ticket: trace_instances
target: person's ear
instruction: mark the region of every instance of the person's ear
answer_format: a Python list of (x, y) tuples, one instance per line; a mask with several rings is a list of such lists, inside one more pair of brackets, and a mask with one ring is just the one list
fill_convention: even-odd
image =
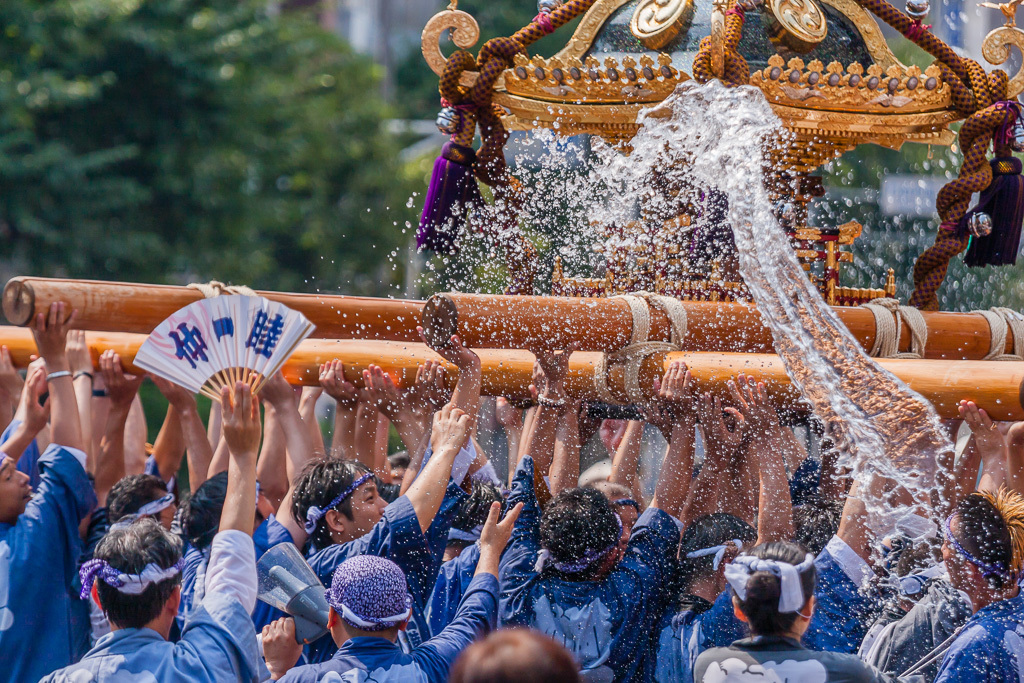
[(732, 600), (734, 615), (738, 620), (744, 623), (748, 623), (748, 619), (746, 615), (741, 611), (739, 601), (737, 597), (733, 596)]
[(399, 631), (406, 631), (408, 626), (409, 620), (410, 619), (405, 619), (399, 626)]
[(327, 629), (332, 629), (339, 624), (340, 618), (338, 614), (332, 606), (329, 609), (329, 613), (327, 625)]
[(100, 601), (98, 593), (98, 582), (94, 582), (92, 586), (90, 591), (90, 595), (92, 599), (98, 608), (103, 612), (103, 607)]
[(336, 510), (332, 509), (325, 514), (324, 519), (327, 524), (329, 530), (332, 535), (337, 534), (341, 536), (345, 536), (347, 529), (347, 525), (349, 521), (343, 514)]
[(178, 584), (174, 589), (165, 604), (165, 609), (177, 615), (181, 600), (181, 588)]

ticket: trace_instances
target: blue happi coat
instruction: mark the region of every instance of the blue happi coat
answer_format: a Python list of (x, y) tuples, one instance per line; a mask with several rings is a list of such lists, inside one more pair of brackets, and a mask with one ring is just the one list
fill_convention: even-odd
[(733, 642), (747, 636), (747, 628), (734, 616), (731, 591), (726, 589), (706, 611), (700, 612), (691, 607), (678, 612), (668, 612), (663, 617), (657, 645), (655, 680), (659, 683), (692, 683), (695, 662), (698, 656), (707, 649), (727, 646)]
[[(38, 488), (41, 479), (39, 465), (38, 465), (41, 454), (37, 440), (33, 439), (27, 448), (17, 459), (17, 469), (23, 473), (28, 475), (30, 479), (30, 485), (34, 490)], [(0, 443), (6, 442), (22, 423), (22, 421), (14, 418), (0, 436)]]
[(437, 635), (407, 653), (386, 638), (361, 637), (349, 639), (336, 651), (331, 659), (323, 663), (293, 668), (280, 680), (284, 683), (313, 683), (320, 680), (329, 672), (336, 672), (347, 683), (442, 683), (447, 680), (450, 667), (461, 652), (476, 638), (494, 627), (498, 588), (498, 582), (492, 574), (481, 574), (473, 579), (454, 619)]
[(811, 650), (855, 654), (871, 625), (880, 611), (881, 601), (877, 591), (868, 585), (871, 572), (866, 563), (858, 558), (850, 547), (837, 537), (833, 537), (815, 560), (817, 575), (814, 614), (802, 641), (803, 646)]
[(525, 503), (501, 561), (501, 599), (499, 605), (499, 623), (503, 626), (531, 626), (552, 637), (571, 651), (586, 675), (617, 681), (650, 680), (654, 668), (651, 655), (651, 634), (667, 605), (666, 587), (674, 569), (680, 534), (678, 522), (665, 512), (653, 508), (645, 511), (633, 528), (625, 556), (613, 571), (601, 581), (572, 581), (546, 573), (538, 575), (534, 567), (540, 547), (540, 513), (533, 487), (533, 460), (527, 456), (518, 464), (507, 506)]
[(260, 681), (261, 661), (250, 616), (236, 598), (216, 593), (205, 597), (201, 606), (192, 612), (179, 641), (175, 643), (167, 641), (152, 629), (122, 629), (104, 636), (82, 661), (45, 679), (43, 683), (129, 683), (140, 681), (163, 683), (186, 681), (193, 683), (218, 683), (224, 681)]
[[(330, 586), (335, 569), (346, 560), (359, 555), (374, 555), (387, 558), (396, 563), (405, 573), (413, 603), (413, 612), (405, 636), (412, 647), (418, 646), (432, 636), (423, 613), (425, 605), (436, 580), (442, 561), (452, 519), (467, 496), (454, 482), (450, 481), (441, 506), (424, 535), (410, 500), (404, 495), (386, 507), (382, 519), (365, 535), (348, 543), (332, 545), (317, 552), (308, 559), (311, 568), (325, 586)], [(307, 659), (312, 663), (326, 661), (334, 652), (336, 647), (329, 634), (308, 646)]]
[(940, 666), (934, 683), (992, 683), (1015, 682), (1024, 680), (1024, 595), (1019, 594), (1015, 597), (1000, 601), (981, 609), (969, 619), (946, 654)]
[(431, 633), (438, 633), (453, 620), (463, 596), (473, 578), (480, 555), (479, 543), (475, 543), (464, 548), (458, 556), (441, 565), (438, 577), (425, 608), (425, 614)]
[(71, 450), (51, 444), (39, 458), (40, 482), (35, 494), (15, 524), (0, 524), (0, 661), (0, 682), (36, 681), (42, 676), (70, 664), (88, 642), (89, 623), (76, 615), (78, 561), (82, 550), (78, 526), (96, 504), (96, 496), (84, 468), (85, 453), (77, 451), (82, 461)]

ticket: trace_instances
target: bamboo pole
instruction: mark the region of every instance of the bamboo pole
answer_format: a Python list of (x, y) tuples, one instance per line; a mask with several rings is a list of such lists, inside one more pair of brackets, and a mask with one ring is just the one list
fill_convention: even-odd
[[(1024, 362), (903, 360), (889, 359), (878, 361), (932, 403), (942, 418), (957, 418), (957, 402), (963, 399), (973, 400), (997, 420), (1024, 420)], [(360, 384), (362, 370), (372, 364), (380, 365), (401, 387), (413, 383), (418, 365), (428, 359), (441, 359), (424, 344), (358, 340), (308, 340), (302, 343), (284, 367), (284, 374), (291, 384), (317, 385), (319, 364), (337, 358), (343, 361), (347, 380)], [(742, 371), (764, 381), (777, 406), (801, 409), (801, 404), (779, 358), (770, 354), (683, 352), (650, 356), (642, 365), (641, 386), (653, 387), (653, 380), (675, 359), (688, 363), (698, 389), (728, 398), (725, 382)], [(525, 350), (480, 350), (484, 394), (527, 398), (535, 357)], [(571, 359), (565, 390), (576, 398), (596, 400), (593, 375), (601, 353), (576, 352)], [(95, 361), (106, 348), (117, 350), (129, 371), (139, 371), (130, 363), (146, 336), (137, 334), (88, 332), (85, 338)], [(25, 367), (36, 348), (28, 329), (0, 326), (0, 343), (9, 347), (15, 365)], [(624, 399), (622, 369), (612, 366), (608, 376), (613, 393)], [(453, 386), (458, 371), (447, 363), (449, 386)]]
[[(204, 297), (197, 289), (179, 286), (29, 277), (16, 277), (7, 282), (3, 292), (3, 311), (8, 321), (15, 325), (28, 325), (37, 313), (46, 311), (52, 302), (64, 301), (79, 312), (76, 328), (89, 330), (127, 332), (148, 334), (161, 322), (177, 310)], [(416, 329), (421, 320), (423, 301), (417, 301), (330, 295), (285, 293), (261, 291), (259, 295), (284, 304), (302, 313), (316, 325), (316, 336), (327, 338), (353, 338), (419, 341)]]
[[(609, 352), (618, 350), (629, 344), (633, 319), (625, 300), (612, 298), (573, 298), (538, 296), (505, 296), (449, 293), (432, 296), (424, 307), (423, 326), (432, 344), (437, 345), (457, 332), (471, 348), (565, 348), (574, 343), (579, 350)], [(753, 306), (739, 303), (684, 302), (687, 316), (687, 333), (682, 349), (695, 351), (773, 353), (772, 335)], [(984, 317), (978, 314), (924, 311), (923, 315), (929, 330), (925, 358), (939, 360), (980, 360), (988, 354), (991, 341), (990, 327)], [(870, 350), (876, 334), (874, 317), (869, 310), (859, 307), (833, 307), (839, 318), (864, 347)], [(652, 305), (649, 340), (669, 341), (670, 324), (666, 314)], [(910, 351), (911, 332), (901, 324), (900, 351)], [(1013, 353), (1013, 334), (1009, 331), (1003, 353)]]

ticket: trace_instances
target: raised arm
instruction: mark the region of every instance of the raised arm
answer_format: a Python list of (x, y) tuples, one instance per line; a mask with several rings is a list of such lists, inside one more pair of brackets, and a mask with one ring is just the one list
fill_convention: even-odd
[(515, 471), (523, 429), (522, 412), (504, 397), (497, 397), (495, 415), (498, 423), (505, 431), (507, 442), (508, 461), (506, 483), (510, 484)]
[(67, 333), (77, 316), (77, 311), (69, 312), (65, 302), (53, 302), (47, 314), (39, 313), (32, 330), (38, 352), (46, 364), (48, 385), (51, 402), (51, 441), (61, 446), (85, 450), (71, 371), (66, 352), (66, 341)]
[(621, 484), (633, 491), (634, 497), (639, 500), (637, 481), (637, 475), (640, 462), (644, 422), (637, 420), (630, 420), (627, 425), (625, 433), (616, 450), (612, 460), (612, 471), (608, 481)]
[(181, 386), (154, 375), (150, 378), (167, 400), (171, 408), (176, 412), (184, 443), (189, 476), (189, 489), (194, 493), (207, 478), (213, 457), (213, 448), (208, 440), (208, 436), (198, 412), (195, 396)]
[(345, 379), (343, 363), (339, 360), (335, 359), (321, 365), (320, 370), (319, 381), (326, 394), (335, 400), (336, 406), (331, 448), (332, 455), (348, 458), (352, 458), (356, 413), (358, 406), (358, 393), (356, 387), (350, 382)]
[[(482, 381), (481, 364), (478, 356), (464, 345), (458, 335), (453, 335), (446, 346), (434, 349), (441, 357), (455, 365), (460, 372), (449, 404), (470, 416), (471, 422), (475, 424), (479, 412)], [(425, 344), (427, 341), (422, 328), (417, 328)]]
[(303, 423), (308, 430), (313, 457), (324, 457), (326, 453), (323, 435), (316, 414), (316, 406), (320, 396), (324, 393), (322, 387), (307, 386), (302, 388), (298, 408)]
[[(371, 405), (383, 414), (396, 429), (407, 451), (411, 454), (420, 446), (425, 429), (414, 414), (407, 395), (401, 392), (390, 376), (379, 366), (371, 365), (363, 373), (365, 387), (361, 394), (367, 404)], [(387, 479), (383, 475), (383, 471), (377, 474), (383, 481), (390, 481), (390, 469), (384, 462), (380, 464), (382, 470), (387, 470)]]
[(689, 494), (692, 480), (696, 415), (694, 411), (691, 374), (684, 362), (673, 362), (660, 382), (657, 413), (662, 416), (669, 431), (669, 441), (653, 499), (649, 507), (661, 509), (688, 525), (693, 519), (683, 517), (685, 504)]
[(725, 467), (733, 451), (740, 446), (742, 441), (741, 425), (734, 431), (729, 430), (724, 421), (721, 400), (706, 393), (697, 397), (696, 407), (704, 445), (704, 462), (700, 472), (692, 485), (683, 513), (684, 518), (692, 520), (717, 511), (719, 502), (719, 490)]
[(971, 429), (973, 445), (979, 452), (982, 464), (982, 475), (977, 489), (996, 493), (1004, 484), (1020, 492), (1024, 473), (1011, 473), (1007, 471), (1007, 460), (1008, 452), (1006, 440), (996, 423), (992, 421), (986, 412), (971, 401), (960, 401), (959, 412)]
[(786, 461), (799, 457), (799, 453), (793, 443), (794, 439), (788, 438), (775, 410), (769, 401), (763, 384), (741, 374), (735, 382), (730, 381), (729, 385), (737, 404), (737, 410), (742, 413), (750, 439), (750, 452), (757, 465), (759, 480), (758, 529), (758, 544), (791, 539), (793, 534), (792, 506), (786, 470)]
[(89, 464), (87, 471), (95, 473), (95, 458), (92, 422), (92, 395), (94, 375), (94, 370), (90, 354), (86, 344), (84, 331), (78, 330), (70, 330), (67, 337), (66, 350), (71, 371), (82, 432), (82, 440)]
[(261, 390), (261, 396), (272, 405), (279, 427), (285, 438), (287, 458), (285, 465), (286, 482), (292, 482), (305, 465), (313, 456), (313, 448), (310, 442), (310, 434), (304, 425), (298, 410), (295, 392), (279, 372), (266, 382)]
[(47, 396), (46, 370), (43, 364), (30, 366), (24, 386), (20, 411), (21, 415), (21, 422), (12, 432), (6, 441), (0, 445), (0, 452), (16, 460), (29, 446), (39, 431), (45, 427), (50, 416), (50, 402)]
[(579, 402), (570, 400), (566, 408), (558, 422), (553, 457), (549, 474), (551, 494), (556, 495), (560, 492), (577, 486), (580, 474), (580, 446), (578, 424)]
[(449, 403), (435, 416), (431, 437), (432, 455), (427, 462), (422, 472), (413, 482), (405, 495), (411, 503), (422, 531), (426, 532), (439, 509), (443, 500), (456, 456), (468, 440), (471, 426), (469, 416)]
[(524, 435), (521, 450), (523, 454), (531, 456), (534, 462), (534, 486), (539, 504), (543, 507), (550, 496), (550, 492), (543, 478), (550, 468), (552, 464), (559, 417), (567, 409), (567, 399), (563, 385), (572, 351), (555, 351), (539, 350), (534, 352), (544, 379), (543, 389), (538, 398), (538, 404), (533, 421)]
[(19, 405), (24, 385), (23, 381), (12, 361), (8, 347), (0, 345), (0, 422), (5, 430), (10, 423), (15, 410)]
[(125, 475), (124, 440), (126, 424), (132, 403), (145, 376), (130, 376), (123, 371), (119, 355), (110, 349), (100, 355), (99, 366), (109, 398), (109, 407), (103, 433), (101, 437), (95, 475), (95, 486), (99, 503), (103, 507), (110, 489)]
[(248, 385), (237, 382), (233, 392), (227, 386), (222, 389), (221, 400), (223, 421), (222, 430), (229, 451), (228, 478), (225, 500), (220, 520), (219, 531), (237, 530), (251, 536), (254, 528), (256, 499), (256, 481), (255, 468), (261, 433), (258, 404)]

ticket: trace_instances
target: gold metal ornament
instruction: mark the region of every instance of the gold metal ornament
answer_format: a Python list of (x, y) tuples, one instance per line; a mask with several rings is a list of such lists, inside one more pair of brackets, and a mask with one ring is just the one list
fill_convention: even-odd
[[(995, 66), (1005, 63), (1010, 57), (1010, 46), (1014, 46), (1024, 54), (1024, 31), (1011, 25), (1007, 25), (991, 31), (985, 38), (982, 44), (982, 55), (986, 61)], [(1020, 67), (1011, 77), (1007, 87), (1007, 99), (1015, 99), (1024, 89), (1024, 67)]]
[(1016, 27), (1015, 19), (1017, 8), (1021, 5), (1024, 0), (1010, 0), (1007, 2), (1001, 3), (985, 2), (979, 3), (979, 6), (992, 9), (997, 9), (1003, 13), (1005, 20), (1004, 27)]
[(808, 52), (822, 42), (827, 35), (827, 23), (824, 13), (814, 0), (769, 0), (765, 7), (764, 15), (771, 41), (783, 45), (794, 51), (802, 53)]
[(670, 43), (691, 20), (694, 12), (694, 0), (641, 0), (631, 18), (630, 28), (634, 36), (649, 49), (658, 50)]
[[(421, 34), (421, 48), (424, 59), (433, 72), (440, 76), (444, 70), (447, 60), (440, 48), (440, 37), (450, 29), (450, 40), (460, 49), (466, 50), (474, 46), (480, 38), (479, 25), (471, 15), (463, 11), (455, 9), (447, 9), (436, 14), (427, 22)], [(465, 72), (460, 80), (460, 84), (468, 87), (474, 83), (478, 74), (474, 72)]]

